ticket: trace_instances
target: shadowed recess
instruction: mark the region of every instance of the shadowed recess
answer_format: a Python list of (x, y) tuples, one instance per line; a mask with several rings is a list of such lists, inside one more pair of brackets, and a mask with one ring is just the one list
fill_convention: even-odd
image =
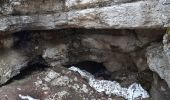
[(111, 74), (105, 67), (102, 63), (99, 63), (91, 61), (84, 61), (74, 64), (65, 66), (68, 68), (74, 66), (80, 68), (82, 70), (84, 70), (91, 73), (92, 74), (97, 78), (103, 78), (108, 80), (109, 79)]

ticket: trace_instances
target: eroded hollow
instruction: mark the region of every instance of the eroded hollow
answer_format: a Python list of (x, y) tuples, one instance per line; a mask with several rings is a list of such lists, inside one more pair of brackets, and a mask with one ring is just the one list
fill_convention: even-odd
[[(156, 36), (154, 32), (154, 37), (150, 40), (151, 35), (146, 32), (150, 32), (153, 30), (119, 30), (109, 29), (111, 30), (103, 29), (98, 30), (92, 29), (67, 29), (63, 30), (43, 31), (24, 31), (18, 32), (13, 34), (12, 37), (17, 38), (14, 42), (14, 44), (12, 48), (16, 49), (20, 52), (29, 57), (33, 58), (39, 56), (50, 64), (61, 63), (61, 65), (75, 66), (87, 71), (91, 73), (97, 77), (101, 77), (108, 80), (116, 80), (121, 82), (123, 80), (119, 78), (119, 76), (124, 77), (124, 75), (137, 73), (141, 70), (146, 69), (147, 65), (145, 60), (143, 60), (144, 52), (143, 48), (151, 42), (156, 41), (160, 39), (160, 34), (156, 34)], [(130, 69), (135, 69), (132, 73)], [(142, 62), (139, 63), (140, 58)], [(121, 74), (122, 75), (118, 75), (118, 73)], [(103, 63), (96, 63), (101, 62)]]
[[(74, 66), (91, 73), (97, 78), (100, 79), (115, 81), (119, 82), (124, 88), (130, 85), (135, 82), (142, 84), (145, 89), (149, 91), (153, 80), (152, 77), (152, 73), (149, 68), (145, 58), (146, 49), (150, 44), (154, 42), (158, 42), (162, 41), (162, 31), (155, 30), (156, 32), (152, 30), (118, 30), (110, 29), (112, 30), (102, 29), (98, 30), (92, 29), (86, 30), (88, 29), (63, 29), (65, 30), (41, 31), (25, 31), (14, 33), (11, 38), (18, 38), (14, 41), (14, 45), (7, 50), (13, 49), (17, 52), (25, 54), (23, 58), (31, 57), (27, 60), (38, 57), (38, 56), (43, 60), (48, 63), (49, 66), (57, 67), (57, 64), (62, 65), (66, 65), (67, 68)], [(35, 64), (26, 65), (28, 67), (19, 70), (22, 72), (11, 80), (20, 80), (37, 71), (41, 72), (48, 67), (44, 64), (39, 64), (40, 59), (35, 59), (30, 62)], [(6, 45), (7, 42), (5, 41), (3, 45)], [(103, 63), (97, 63), (101, 61)]]
[(121, 70), (113, 72), (111, 72), (108, 70), (106, 68), (103, 64), (104, 63), (100, 63), (92, 61), (81, 61), (83, 62), (79, 62), (74, 64), (69, 65), (65, 65), (66, 68), (75, 67), (80, 68), (78, 69), (84, 70), (90, 73), (97, 79), (102, 80), (106, 80), (115, 81), (119, 83), (120, 83), (121, 86), (124, 87), (128, 88), (131, 84), (136, 83), (137, 83), (141, 84), (143, 88), (149, 92), (150, 91), (153, 79), (153, 74), (152, 74), (153, 72), (148, 69), (144, 70), (145, 71), (140, 71), (140, 72), (136, 70), (137, 71), (125, 70)]
[(108, 71), (102, 63), (100, 63), (92, 61), (81, 61), (83, 62), (79, 62), (71, 65), (66, 65), (67, 68), (69, 68), (73, 66), (74, 66), (82, 70), (84, 70), (92, 74), (97, 78), (99, 78), (109, 80), (111, 76), (111, 72)]

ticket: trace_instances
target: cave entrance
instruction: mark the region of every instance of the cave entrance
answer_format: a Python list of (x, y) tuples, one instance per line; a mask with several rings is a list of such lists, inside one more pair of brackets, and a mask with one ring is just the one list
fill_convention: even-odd
[(100, 63), (92, 61), (83, 61), (81, 62), (76, 63), (74, 64), (68, 65), (65, 67), (69, 68), (73, 66), (74, 66), (82, 70), (84, 70), (92, 74), (97, 78), (108, 80), (110, 79), (111, 74), (105, 67), (102, 63)]

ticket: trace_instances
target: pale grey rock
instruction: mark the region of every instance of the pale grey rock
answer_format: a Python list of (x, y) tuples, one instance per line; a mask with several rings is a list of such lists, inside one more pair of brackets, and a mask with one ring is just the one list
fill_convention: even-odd
[(128, 86), (130, 87), (127, 88), (121, 87), (120, 83), (115, 81), (101, 80), (95, 79), (93, 75), (76, 67), (73, 66), (69, 68), (71, 70), (77, 72), (83, 77), (85, 77), (88, 81), (89, 79), (89, 85), (95, 89), (96, 91), (101, 92), (105, 92), (106, 95), (110, 95), (112, 94), (123, 97), (124, 98), (128, 100), (134, 100), (139, 98), (140, 99), (149, 98), (149, 95), (146, 90), (143, 89), (140, 84), (134, 83)]
[(170, 0), (164, 0), (163, 4), (170, 4)]
[[(0, 20), (1, 24), (0, 29), (2, 31), (8, 31), (25, 30), (31, 30), (29, 29), (33, 30), (40, 29), (44, 30), (51, 29), (55, 29), (59, 28), (60, 25), (62, 25), (66, 24), (66, 17), (64, 13), (57, 13), (53, 14), (45, 14), (41, 16), (41, 15), (20, 16), (16, 16), (2, 17)], [(35, 23), (37, 24), (32, 24)], [(12, 27), (7, 27), (10, 26)]]
[(116, 29), (129, 28), (135, 29), (136, 28), (162, 28), (170, 26), (169, 21), (170, 16), (169, 5), (163, 5), (164, 0), (151, 0), (139, 1), (123, 0), (119, 1), (115, 0), (114, 1), (110, 0), (79, 0), (81, 1), (71, 0), (62, 1), (58, 0), (51, 0), (47, 2), (40, 0), (36, 1), (30, 0), (14, 0), (16, 1), (6, 2), (2, 3), (2, 7), (0, 7), (0, 12), (3, 14), (0, 18), (0, 29), (3, 33), (3, 31), (8, 31), (12, 32), (22, 30), (35, 30), (39, 29), (48, 30), (52, 29), (71, 28), (112, 28)]
[[(147, 10), (151, 5), (147, 2), (139, 1), (141, 2), (129, 3), (125, 4), (108, 6), (109, 7), (95, 8), (87, 9), (76, 11), (72, 11), (68, 12), (68, 18), (69, 24), (73, 24), (74, 25), (88, 28), (92, 27), (101, 28), (134, 28), (141, 27), (139, 28), (146, 27), (159, 27), (163, 26), (163, 24), (160, 18), (154, 18), (150, 19), (151, 16), (146, 16), (145, 15), (149, 13), (153, 13), (151, 11)], [(156, 12), (152, 14), (157, 14), (157, 12)], [(155, 16), (157, 17), (159, 17), (159, 15)], [(155, 15), (152, 15), (153, 18), (154, 16)], [(147, 17), (149, 18), (146, 18)]]
[[(83, 28), (106, 29), (112, 29), (106, 31), (102, 30), (95, 31), (89, 30), (79, 31), (72, 29), (68, 32), (56, 30), (54, 33), (58, 35), (52, 35), (47, 32), (47, 34), (39, 38), (35, 37), (30, 40), (25, 39), (20, 48), (16, 50), (12, 47), (20, 44), (15, 44), (16, 40), (12, 38), (3, 39), (3, 37), (0, 38), (0, 46), (1, 50), (0, 59), (0, 84), (3, 84), (14, 76), (18, 75), (23, 68), (25, 68), (30, 60), (28, 57), (38, 56), (43, 58), (50, 66), (58, 66), (62, 65), (75, 64), (82, 61), (94, 61), (103, 64), (110, 72), (114, 72), (122, 70), (129, 70), (134, 69), (139, 71), (143, 71), (149, 67), (153, 71), (155, 72), (170, 85), (170, 62), (169, 37), (165, 35), (164, 38), (163, 44), (154, 44), (146, 50), (148, 56), (144, 56), (146, 46), (153, 42), (161, 39), (163, 33), (162, 28), (169, 27), (170, 25), (170, 8), (168, 0), (47, 0), (49, 1), (41, 0), (6, 0), (6, 2), (0, 2), (0, 34), (5, 33), (13, 33), (22, 30), (50, 30), (70, 28)], [(46, 82), (49, 81), (51, 86), (64, 85), (64, 86), (69, 84), (70, 80), (67, 76), (58, 76), (61, 74), (55, 73), (50, 74), (45, 77)], [(74, 84), (72, 89), (81, 92), (88, 93), (85, 85), (83, 85), (82, 89), (76, 88), (80, 86)], [(64, 91), (60, 91), (46, 99), (53, 98), (56, 94), (60, 100), (63, 96), (68, 94)], [(113, 29), (135, 29), (133, 30), (113, 30)], [(43, 89), (48, 90), (48, 87), (43, 87)], [(35, 32), (29, 34), (36, 34)], [(20, 96), (27, 96), (22, 94)], [(147, 57), (147, 64), (146, 62), (146, 58)], [(40, 44), (36, 42), (40, 42)], [(46, 74), (44, 73), (40, 75)]]
[(60, 44), (54, 47), (49, 47), (44, 50), (42, 57), (52, 66), (60, 65), (64, 64), (68, 62), (68, 49), (67, 51), (68, 47), (64, 44)]
[(170, 66), (168, 58), (166, 54), (163, 49), (163, 45), (161, 44), (154, 44), (148, 48), (147, 51), (147, 62), (149, 66), (150, 69), (155, 72), (158, 73), (159, 76), (166, 81), (169, 87), (170, 87), (170, 73), (169, 75), (170, 71)]
[(29, 61), (27, 57), (25, 55), (18, 51), (14, 50), (3, 49), (2, 51), (1, 49), (0, 56), (0, 84), (4, 84), (5, 83), (10, 79), (15, 76), (19, 74), (21, 70), (22, 69), (27, 66), (28, 61)]
[[(89, 100), (96, 100), (100, 99), (101, 100), (105, 100), (110, 98), (102, 93), (99, 93), (96, 91), (91, 87), (90, 86), (87, 81), (85, 81), (82, 77), (77, 74), (66, 69), (65, 68), (60, 66), (56, 66), (55, 69), (52, 69), (48, 68), (43, 71), (35, 71), (30, 75), (23, 79), (17, 80), (14, 79), (13, 81), (14, 82), (0, 88), (0, 99), (3, 100), (18, 100), (24, 98), (22, 97), (33, 98), (39, 100), (74, 100), (78, 99), (80, 100), (84, 99)], [(114, 96), (113, 99), (115, 98)]]
[(167, 34), (165, 34), (163, 38), (163, 45), (164, 51), (167, 57), (169, 62), (170, 62), (170, 36)]
[(64, 1), (60, 0), (48, 0), (48, 2), (43, 0), (33, 1), (35, 0), (3, 0), (5, 1), (1, 1), (0, 13), (2, 13), (4, 15), (15, 15), (13, 16), (20, 15), (27, 15), (36, 14), (53, 13), (61, 11), (65, 8), (63, 8), (64, 6)]
[(78, 0), (80, 1), (74, 0), (66, 0), (66, 3), (65, 1), (67, 9), (74, 7), (75, 8), (79, 8), (91, 5), (94, 5), (100, 3), (104, 3), (112, 0)]
[(165, 34), (163, 38), (163, 44), (155, 44), (148, 48), (147, 53), (147, 58), (148, 64), (151, 70), (156, 72), (156, 74), (157, 72), (159, 76), (166, 81), (169, 87), (170, 87), (170, 80), (169, 76), (170, 70), (170, 55), (169, 51), (170, 52), (169, 35), (167, 34)]

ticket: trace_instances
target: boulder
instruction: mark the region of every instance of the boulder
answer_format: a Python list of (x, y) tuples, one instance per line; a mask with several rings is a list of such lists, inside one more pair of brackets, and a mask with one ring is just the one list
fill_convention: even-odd
[(170, 87), (170, 75), (169, 77), (170, 70), (170, 66), (167, 55), (166, 54), (163, 49), (163, 45), (161, 44), (154, 44), (150, 46), (147, 50), (147, 55), (146, 53), (147, 58), (147, 62), (150, 69), (155, 72), (158, 73), (159, 76), (166, 81), (169, 87)]
[(79, 100), (86, 99), (90, 99), (99, 100), (97, 99), (105, 100), (110, 98), (101, 93), (99, 93), (89, 86), (89, 84), (81, 77), (77, 74), (64, 68), (64, 67), (59, 66), (54, 69), (47, 68), (42, 71), (38, 70), (28, 74), (26, 78), (18, 78), (21, 80), (18, 80), (14, 79), (12, 83), (8, 84), (7, 85), (0, 88), (0, 99), (3, 100), (17, 100), (21, 99), (38, 100), (68, 100), (66, 99), (73, 100), (77, 99)]
[(28, 57), (16, 50), (1, 50), (0, 55), (0, 84), (4, 84), (5, 83), (10, 79), (16, 75), (18, 75), (20, 73), (21, 69), (24, 69), (22, 68), (27, 67), (27, 65), (30, 60)]

